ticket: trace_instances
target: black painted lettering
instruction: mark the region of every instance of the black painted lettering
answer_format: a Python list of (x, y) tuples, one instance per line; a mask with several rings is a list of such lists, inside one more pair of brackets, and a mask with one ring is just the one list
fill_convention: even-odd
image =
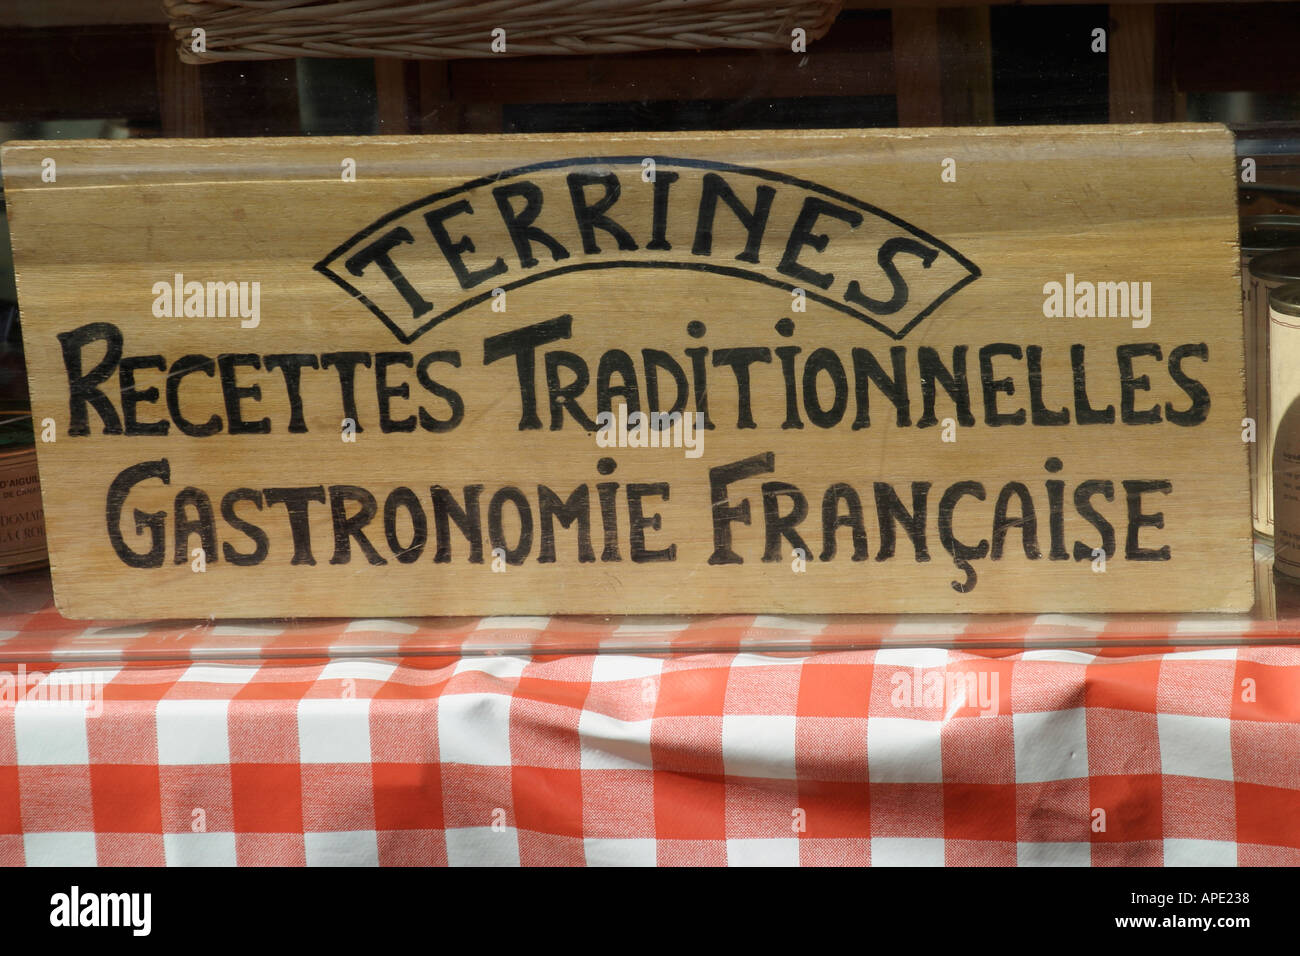
[(280, 504), (285, 506), (289, 521), (294, 553), (290, 564), (314, 566), (316, 561), (312, 552), (309, 515), (309, 506), (311, 502), (322, 503), (326, 501), (325, 488), (321, 485), (306, 487), (264, 488), (265, 501), (268, 507)]
[(692, 379), (695, 398), (695, 407), (698, 413), (702, 415), (705, 429), (712, 430), (716, 428), (709, 415), (709, 410), (707, 380), (707, 358), (710, 351), (708, 347), (701, 346), (684, 350), (691, 360), (692, 368)]
[[(488, 513), (489, 538), (495, 558), (497, 550), (502, 552), (508, 565), (522, 565), (531, 550), (533, 535), (532, 507), (521, 490), (513, 486), (506, 486), (495, 492), (489, 502)], [(503, 510), (507, 502), (514, 506), (519, 526), (519, 537), (514, 547), (507, 547)]]
[[(384, 530), (388, 547), (400, 564), (411, 564), (419, 560), (427, 542), (427, 518), (415, 492), (408, 487), (398, 486), (387, 496), (384, 509)], [(398, 510), (405, 510), (411, 526), (411, 539), (409, 544), (402, 544), (398, 532)]]
[(236, 371), (241, 366), (261, 370), (261, 358), (255, 353), (226, 354), (219, 355), (217, 359), (226, 413), (229, 434), (266, 434), (271, 431), (270, 418), (266, 417), (253, 421), (247, 421), (242, 416), (241, 403), (245, 400), (261, 402), (261, 385), (238, 386)]
[[(553, 350), (545, 354), (545, 369), (550, 415), (550, 431), (562, 430), (565, 410), (588, 432), (597, 430), (597, 423), (587, 415), (577, 402), (590, 383), (590, 374), (586, 363), (578, 354), (565, 350)], [(567, 369), (573, 376), (567, 384), (562, 383), (560, 369)]]
[(341, 399), (344, 417), (355, 423), (355, 431), (359, 433), (364, 431), (357, 410), (355, 395), (355, 371), (358, 365), (370, 368), (373, 361), (369, 352), (330, 352), (321, 356), (321, 369), (335, 368), (339, 379)]
[[(822, 522), (823, 548), (819, 560), (825, 562), (833, 559), (837, 551), (837, 532), (840, 527), (850, 527), (853, 546), (852, 561), (866, 561), (869, 556), (867, 535), (865, 529), (862, 505), (858, 494), (849, 484), (836, 483), (829, 486), (824, 494), (822, 506)], [(843, 501), (848, 514), (839, 515), (839, 505)]]
[[(1116, 548), (1114, 529), (1110, 522), (1093, 507), (1091, 500), (1094, 495), (1101, 494), (1108, 503), (1114, 500), (1114, 486), (1110, 480), (1089, 480), (1081, 483), (1076, 487), (1073, 497), (1076, 511), (1097, 530), (1101, 537), (1101, 548), (1107, 559), (1114, 556)], [(1087, 561), (1093, 558), (1093, 547), (1076, 540), (1073, 547), (1075, 561)]]
[(134, 508), (133, 515), (136, 535), (148, 533), (149, 550), (145, 552), (134, 551), (126, 544), (121, 531), (121, 514), (127, 496), (135, 486), (148, 479), (160, 479), (165, 485), (170, 483), (170, 462), (165, 459), (142, 462), (127, 468), (117, 475), (110, 485), (106, 501), (106, 519), (108, 536), (116, 554), (127, 566), (135, 568), (157, 568), (162, 566), (166, 550), (165, 528), (166, 516), (164, 512), (146, 513)]
[(988, 539), (981, 539), (977, 545), (967, 545), (956, 537), (953, 527), (955, 507), (962, 497), (970, 496), (980, 501), (986, 500), (985, 486), (975, 481), (959, 481), (950, 486), (941, 498), (937, 521), (941, 544), (952, 557), (957, 568), (965, 574), (965, 580), (961, 582), (950, 582), (953, 589), (959, 593), (969, 593), (977, 582), (977, 575), (971, 561), (984, 558), (988, 553), (990, 545)]
[(200, 372), (212, 379), (216, 373), (216, 365), (213, 359), (207, 355), (189, 354), (182, 357), (173, 362), (168, 371), (166, 383), (166, 398), (169, 415), (180, 431), (190, 437), (208, 437), (221, 431), (222, 419), (216, 414), (211, 415), (208, 420), (201, 425), (194, 423), (182, 413), (180, 405), (179, 387), (184, 378), (194, 372)]
[[(684, 370), (672, 356), (660, 349), (644, 348), (641, 352), (645, 372), (646, 410), (673, 413), (684, 413), (689, 392), (689, 388)], [(659, 390), (659, 373), (661, 369), (668, 372), (674, 381), (675, 389), (673, 401), (667, 409), (663, 406)]]
[(484, 340), (483, 364), (487, 365), (508, 356), (515, 356), (522, 411), (518, 430), (541, 429), (542, 425), (537, 415), (535, 379), (536, 360), (535, 354), (538, 347), (571, 337), (572, 315), (564, 314), (556, 318), (492, 336)]
[(123, 424), (125, 435), (150, 435), (159, 436), (168, 434), (170, 422), (166, 421), (140, 422), (137, 416), (138, 404), (151, 404), (158, 401), (160, 394), (159, 388), (153, 386), (143, 389), (136, 387), (135, 372), (140, 369), (151, 368), (163, 372), (166, 368), (166, 361), (162, 355), (124, 357), (119, 364), (119, 384), (121, 395)]
[(598, 483), (597, 487), (602, 523), (604, 543), (601, 558), (601, 562), (620, 562), (621, 558), (619, 546), (618, 523), (616, 507), (616, 498), (619, 487), (619, 482), (610, 481)]
[(1157, 343), (1118, 344), (1116, 351), (1120, 375), (1121, 393), (1121, 412), (1120, 419), (1123, 424), (1158, 424), (1161, 420), (1161, 411), (1159, 405), (1140, 411), (1135, 410), (1135, 393), (1139, 390), (1150, 391), (1150, 380), (1148, 375), (1134, 376), (1133, 361), (1137, 357), (1148, 356), (1158, 360), (1162, 359), (1162, 350)]
[[(87, 404), (93, 407), (103, 423), (103, 435), (118, 435), (123, 433), (121, 421), (114, 404), (98, 387), (112, 376), (123, 354), (123, 335), (117, 327), (108, 323), (98, 322), (85, 325), (58, 335), (68, 379), (69, 397), (69, 422), (67, 434), (73, 437), (89, 436)], [(88, 372), (83, 371), (83, 351), (89, 344), (103, 341), (106, 355)]]
[[(815, 350), (808, 358), (804, 366), (802, 380), (805, 411), (809, 419), (815, 426), (825, 429), (832, 428), (839, 424), (847, 410), (848, 394), (848, 384), (846, 372), (837, 353), (831, 349), (823, 347)], [(833, 390), (833, 399), (829, 409), (822, 406), (818, 392), (818, 375), (822, 371), (829, 376)]]
[(757, 427), (752, 416), (751, 407), (751, 390), (749, 366), (755, 362), (770, 363), (772, 354), (770, 349), (764, 347), (719, 348), (713, 351), (712, 362), (715, 367), (726, 365), (730, 367), (736, 380), (738, 395), (738, 416), (737, 429), (753, 429)]
[(291, 414), (288, 433), (307, 433), (308, 429), (304, 418), (300, 391), (301, 371), (304, 367), (315, 369), (320, 368), (317, 355), (304, 353), (268, 354), (264, 361), (265, 368), (268, 372), (280, 370), (284, 378)]
[(1139, 532), (1144, 527), (1164, 528), (1163, 512), (1148, 514), (1143, 513), (1142, 494), (1156, 492), (1166, 495), (1172, 493), (1172, 483), (1167, 480), (1126, 480), (1122, 483), (1125, 490), (1128, 520), (1127, 525), (1125, 559), (1135, 561), (1167, 561), (1171, 559), (1171, 550), (1168, 544), (1155, 549), (1139, 546)]
[(407, 433), (414, 432), (416, 428), (416, 417), (414, 413), (395, 421), (391, 415), (391, 402), (393, 398), (409, 399), (409, 383), (404, 381), (398, 385), (390, 385), (388, 381), (388, 371), (394, 365), (400, 365), (409, 368), (413, 366), (413, 355), (409, 352), (377, 352), (374, 357), (375, 381), (380, 428), (382, 433)]
[(656, 251), (669, 251), (672, 247), (666, 236), (668, 213), (669, 191), (672, 184), (679, 180), (679, 174), (672, 171), (661, 170), (656, 172), (653, 191), (652, 238), (645, 248)]
[(490, 266), (477, 270), (472, 270), (465, 264), (464, 254), (476, 252), (475, 244), (468, 235), (462, 235), (459, 240), (453, 242), (447, 229), (447, 220), (459, 215), (473, 215), (473, 209), (468, 200), (463, 199), (425, 214), (426, 224), (455, 275), (462, 289), (468, 290), (491, 278), (507, 271), (507, 267), (503, 259), (499, 257)]
[(777, 269), (781, 273), (791, 277), (802, 284), (825, 290), (834, 282), (834, 274), (818, 272), (799, 262), (799, 257), (805, 246), (810, 246), (818, 252), (824, 252), (830, 240), (828, 235), (814, 232), (819, 218), (825, 216), (847, 223), (852, 228), (856, 228), (863, 220), (862, 214), (855, 210), (834, 204), (813, 196), (807, 196), (804, 201)]
[[(521, 268), (528, 269), (535, 267), (540, 262), (532, 253), (532, 243), (538, 243), (548, 248), (553, 262), (569, 258), (569, 252), (553, 237), (533, 224), (542, 210), (543, 202), (542, 190), (534, 182), (518, 181), (495, 187), (492, 193), (517, 254)], [(524, 208), (516, 213), (511, 201), (517, 197), (524, 198)]]
[(1088, 397), (1085, 358), (1085, 346), (1081, 344), (1073, 344), (1070, 351), (1073, 376), (1075, 407), (1075, 418), (1079, 425), (1104, 424), (1112, 424), (1115, 419), (1115, 409), (1113, 405), (1108, 405), (1102, 410), (1094, 409)]
[(714, 221), (719, 198), (727, 205), (746, 232), (746, 243), (742, 251), (735, 256), (737, 260), (757, 264), (759, 260), (759, 252), (776, 190), (768, 185), (757, 185), (753, 209), (749, 208), (742, 202), (728, 183), (715, 172), (704, 174), (692, 254), (699, 256), (712, 256)]
[[(212, 505), (208, 495), (200, 489), (190, 486), (178, 492), (174, 500), (174, 512), (175, 516), (173, 561), (176, 566), (189, 563), (189, 541), (192, 535), (198, 534), (205, 563), (217, 562), (215, 522)], [(194, 508), (194, 515), (190, 516), (190, 508)]]
[(992, 427), (1024, 424), (1027, 417), (1026, 411), (1022, 408), (1010, 413), (1000, 412), (997, 406), (999, 394), (1014, 395), (1015, 387), (1013, 379), (1009, 377), (994, 378), (993, 359), (999, 355), (1019, 360), (1023, 357), (1021, 346), (1009, 343), (993, 343), (981, 347), (978, 354), (986, 424)]
[[(577, 226), (586, 255), (596, 255), (601, 251), (595, 239), (595, 230), (600, 229), (613, 237), (619, 250), (632, 251), (638, 248), (636, 243), (625, 229), (606, 214), (619, 198), (622, 189), (615, 173), (595, 174), (573, 172), (566, 177)], [(603, 186), (603, 196), (593, 204), (588, 202), (585, 192), (587, 186)]]
[(896, 537), (895, 523), (902, 527), (912, 544), (916, 562), (930, 561), (926, 538), (926, 525), (928, 494), (931, 482), (913, 481), (911, 485), (912, 507), (910, 514), (903, 505), (892, 485), (875, 481), (873, 490), (880, 536), (880, 545), (875, 561), (887, 560), (894, 556)]
[[(602, 354), (598, 365), (596, 386), (597, 396), (597, 412), (611, 412), (612, 401), (615, 396), (621, 397), (626, 404), (629, 415), (641, 409), (636, 371), (632, 359), (625, 351), (618, 349), (611, 349)], [(611, 379), (614, 374), (619, 375), (622, 385), (611, 385)]]
[(465, 406), (462, 398), (457, 391), (433, 379), (429, 373), (429, 367), (436, 363), (445, 363), (459, 369), (461, 365), (460, 351), (449, 350), (431, 352), (422, 357), (416, 369), (417, 380), (423, 388), (432, 394), (446, 401), (450, 414), (449, 418), (441, 419), (434, 418), (422, 405), (418, 410), (419, 424), (424, 430), (435, 433), (447, 432), (458, 426), (464, 418)]
[(1181, 344), (1170, 351), (1168, 365), (1170, 376), (1193, 402), (1187, 410), (1176, 410), (1170, 402), (1165, 404), (1166, 419), (1173, 424), (1186, 427), (1199, 425), (1206, 421), (1210, 410), (1211, 398), (1208, 389), (1199, 381), (1188, 376), (1181, 366), (1187, 357), (1195, 357), (1204, 362), (1209, 362), (1208, 347), (1206, 343)]
[(804, 426), (799, 414), (799, 392), (796, 380), (794, 358), (802, 351), (801, 347), (788, 345), (776, 348), (775, 352), (780, 362), (785, 391), (786, 416), (781, 429), (802, 429)]
[(645, 539), (646, 527), (658, 532), (661, 528), (661, 515), (657, 512), (646, 518), (643, 508), (643, 498), (651, 496), (669, 500), (669, 485), (663, 482), (653, 483), (629, 483), (626, 487), (629, 521), (629, 555), (632, 562), (640, 564), (676, 560), (676, 544), (671, 544), (663, 549), (647, 550)]
[(903, 428), (911, 426), (910, 403), (906, 370), (907, 349), (903, 346), (895, 346), (890, 349), (892, 377), (886, 373), (871, 351), (863, 348), (854, 348), (851, 353), (854, 367), (857, 412), (852, 428), (856, 430), (870, 427), (869, 398), (868, 382), (873, 383), (895, 406), (897, 427)]
[(235, 510), (235, 505), (241, 502), (252, 503), (259, 512), (263, 507), (263, 497), (260, 491), (245, 487), (232, 490), (223, 496), (221, 504), (221, 514), (226, 523), (249, 538), (253, 545), (253, 552), (239, 552), (228, 540), (222, 543), (222, 554), (226, 562), (239, 567), (256, 566), (264, 561), (269, 551), (269, 537), (262, 528), (240, 517)]
[[(351, 543), (354, 539), (369, 564), (375, 566), (388, 564), (379, 554), (366, 537), (364, 529), (374, 518), (378, 510), (375, 498), (368, 490), (354, 485), (334, 485), (329, 487), (329, 497), (333, 528), (334, 552), (329, 562), (332, 566), (351, 563)], [(360, 506), (357, 512), (350, 516), (346, 513), (349, 501)]]
[(709, 479), (711, 496), (714, 549), (708, 560), (709, 565), (742, 564), (744, 559), (731, 549), (731, 523), (738, 522), (748, 525), (751, 521), (750, 503), (746, 497), (737, 505), (729, 505), (728, 492), (729, 486), (742, 480), (775, 471), (775, 453), (768, 452), (709, 469)]
[(1036, 426), (1059, 426), (1068, 424), (1070, 420), (1069, 408), (1054, 410), (1047, 409), (1043, 399), (1042, 346), (1031, 345), (1026, 348), (1031, 414), (1031, 423)]
[[(805, 496), (795, 485), (785, 482), (766, 482), (761, 486), (764, 515), (764, 552), (762, 558), (763, 562), (778, 562), (784, 559), (781, 549), (781, 539), (787, 540), (793, 549), (798, 549), (807, 560), (812, 561), (811, 550), (797, 530), (797, 526), (805, 519), (808, 513), (808, 504)], [(782, 496), (791, 499), (791, 511), (787, 514), (781, 515), (779, 500)]]
[(389, 231), (348, 258), (344, 265), (354, 277), (361, 277), (369, 265), (376, 264), (397, 290), (411, 309), (413, 319), (432, 311), (433, 305), (419, 294), (392, 260), (392, 252), (398, 245), (414, 243), (414, 238), (408, 229), (399, 226)]
[(909, 301), (908, 285), (893, 260), (902, 253), (920, 258), (923, 268), (928, 269), (940, 253), (910, 237), (893, 237), (882, 244), (877, 255), (877, 261), (891, 284), (891, 295), (889, 299), (879, 300), (866, 296), (857, 280), (852, 280), (845, 289), (844, 300), (858, 306), (873, 314), (883, 316), (898, 313)]
[[(1026, 485), (1020, 482), (1008, 482), (1002, 489), (996, 502), (994, 511), (992, 541), (990, 556), (992, 560), (1002, 559), (1006, 534), (1017, 527), (1021, 530), (1023, 552), (1031, 561), (1042, 557), (1037, 541), (1037, 516), (1033, 500)], [(1008, 516), (1008, 509), (1012, 498), (1018, 499), (1019, 515)]]
[(960, 345), (953, 348), (953, 367), (951, 371), (945, 366), (937, 351), (933, 347), (924, 346), (919, 349), (918, 354), (923, 402), (923, 414), (917, 422), (917, 428), (931, 427), (939, 423), (936, 413), (936, 383), (942, 387), (955, 404), (957, 423), (966, 427), (975, 426), (975, 420), (971, 410), (966, 364), (967, 345)]
[(556, 551), (554, 522), (558, 520), (561, 526), (566, 530), (577, 521), (577, 551), (579, 563), (590, 563), (596, 561), (591, 542), (590, 499), (588, 486), (584, 484), (577, 487), (566, 500), (562, 500), (556, 492), (544, 485), (538, 485), (540, 543), (538, 563), (555, 563)]
[(450, 538), (450, 523), (454, 522), (470, 546), (468, 562), (474, 564), (483, 564), (483, 548), (479, 499), (484, 485), (464, 485), (463, 494), (465, 503), (462, 508), (448, 488), (434, 484), (430, 489), (434, 515), (437, 546), (434, 561), (438, 563), (449, 563), (452, 558)]

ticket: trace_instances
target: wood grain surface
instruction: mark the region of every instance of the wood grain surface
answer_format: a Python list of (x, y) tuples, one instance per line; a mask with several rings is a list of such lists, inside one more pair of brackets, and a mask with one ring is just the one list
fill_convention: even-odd
[[(35, 416), (44, 435), (39, 460), (57, 605), (69, 617), (142, 618), (530, 613), (1246, 611), (1253, 599), (1233, 147), (1223, 127), (1191, 126), (11, 143), (2, 154)], [(632, 447), (646, 432), (616, 427), (628, 412), (676, 410), (705, 429), (657, 432), (662, 447)]]

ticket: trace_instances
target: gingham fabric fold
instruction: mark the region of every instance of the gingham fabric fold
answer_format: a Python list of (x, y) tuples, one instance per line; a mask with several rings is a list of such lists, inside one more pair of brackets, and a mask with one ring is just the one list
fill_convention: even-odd
[(1300, 864), (1300, 649), (1239, 647), (1157, 652), (1048, 650), (968, 653), (922, 648), (788, 655), (489, 657), (48, 667), (0, 665), (0, 791), (0, 861), (10, 864)]

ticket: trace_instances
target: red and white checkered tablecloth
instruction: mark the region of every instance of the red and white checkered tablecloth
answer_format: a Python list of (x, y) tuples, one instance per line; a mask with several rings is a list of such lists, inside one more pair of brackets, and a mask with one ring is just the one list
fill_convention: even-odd
[(1289, 609), (1272, 617), (1023, 615), (923, 617), (500, 618), (246, 622), (73, 622), (51, 607), (48, 574), (0, 578), (0, 864), (430, 864), (1300, 864), (1300, 618)]
[(27, 694), (0, 709), (0, 862), (11, 864), (1300, 864), (1300, 649), (1277, 646), (1141, 651), (1059, 649), (975, 652), (922, 648), (770, 655), (748, 652), (670, 656), (600, 655), (159, 663), (0, 665)]

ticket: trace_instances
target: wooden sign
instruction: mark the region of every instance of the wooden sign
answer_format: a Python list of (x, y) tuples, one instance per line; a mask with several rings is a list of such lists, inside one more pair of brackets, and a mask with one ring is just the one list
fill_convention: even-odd
[(68, 617), (200, 617), (553, 613), (1248, 610), (1253, 597), (1232, 139), (1221, 126), (1125, 127), (34, 143), (9, 144), (3, 154), (56, 597)]

